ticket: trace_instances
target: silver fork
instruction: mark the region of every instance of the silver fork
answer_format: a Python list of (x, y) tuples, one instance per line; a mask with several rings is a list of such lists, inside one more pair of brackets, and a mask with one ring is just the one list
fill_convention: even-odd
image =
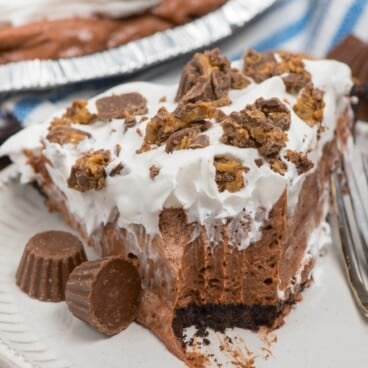
[(332, 216), (338, 230), (341, 242), (349, 284), (358, 306), (364, 316), (368, 318), (368, 176), (368, 157), (355, 143), (349, 152), (340, 163), (336, 171), (331, 175), (331, 192), (334, 212)]

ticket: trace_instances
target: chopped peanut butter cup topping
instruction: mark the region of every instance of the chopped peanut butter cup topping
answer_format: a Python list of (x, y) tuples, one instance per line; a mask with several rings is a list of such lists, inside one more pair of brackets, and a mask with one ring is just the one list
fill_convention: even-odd
[(250, 81), (245, 75), (243, 72), (235, 68), (232, 68), (230, 71), (231, 83), (231, 88), (234, 89), (243, 89), (247, 87), (251, 82)]
[(255, 101), (255, 106), (259, 109), (265, 114), (266, 118), (270, 120), (276, 126), (284, 130), (289, 130), (291, 121), (290, 112), (286, 106), (277, 98), (266, 99), (260, 98)]
[(283, 78), (286, 88), (289, 93), (298, 93), (311, 79), (311, 75), (306, 69), (301, 55), (288, 53), (289, 52), (283, 52), (277, 53), (281, 60), (279, 63), (273, 53), (259, 53), (253, 50), (248, 50), (244, 57), (244, 74), (254, 79), (258, 84), (271, 77), (279, 75), (286, 74)]
[(286, 89), (289, 93), (296, 94), (305, 86), (308, 81), (303, 74), (291, 73), (288, 74), (282, 77), (284, 83), (286, 87)]
[(261, 98), (256, 100), (255, 104), (251, 105), (247, 105), (244, 109), (239, 112), (233, 112), (222, 124), (224, 133), (221, 139), (222, 143), (231, 145), (242, 148), (257, 148), (260, 153), (267, 157), (271, 157), (277, 155), (284, 146), (287, 140), (287, 136), (284, 131), (290, 128), (290, 113), (286, 106), (277, 98), (266, 100)]
[(209, 144), (209, 139), (207, 135), (201, 134), (199, 127), (193, 127), (189, 128), (185, 128), (178, 131), (172, 134), (167, 141), (165, 152), (170, 153), (176, 150), (189, 149), (194, 149), (207, 147)]
[(230, 63), (228, 59), (222, 55), (219, 49), (214, 49), (203, 53), (196, 53), (191, 61), (184, 68), (176, 98), (177, 101), (189, 102), (202, 101), (212, 101), (220, 98), (226, 96), (231, 86), (231, 78), (229, 74), (230, 69)]
[(49, 126), (49, 132), (46, 138), (48, 141), (62, 145), (70, 143), (76, 145), (85, 139), (92, 136), (88, 133), (71, 127), (67, 124), (65, 125), (56, 123)]
[(98, 118), (105, 121), (117, 118), (121, 118), (130, 119), (136, 115), (144, 115), (147, 111), (147, 100), (141, 94), (136, 92), (131, 92), (133, 93), (129, 93), (118, 95), (114, 95), (106, 97), (101, 98), (96, 101), (96, 105), (98, 113)]
[(298, 54), (294, 54), (286, 52), (280, 52), (279, 55), (282, 60), (281, 64), (283, 69), (282, 73), (289, 73), (283, 78), (286, 88), (289, 93), (298, 93), (305, 85), (311, 81), (311, 75), (305, 68), (302, 56)]
[(229, 104), (228, 93), (231, 88), (238, 89), (245, 88), (250, 82), (241, 71), (231, 67), (228, 59), (221, 53), (219, 49), (215, 49), (202, 53), (196, 53), (192, 60), (185, 66), (180, 83), (176, 98), (176, 101), (186, 102), (207, 101), (221, 101), (221, 105)]
[(83, 131), (72, 127), (71, 124), (82, 124), (84, 125), (89, 124), (95, 120), (96, 116), (88, 111), (87, 106), (88, 102), (84, 100), (75, 100), (72, 104), (61, 117), (54, 118), (50, 125), (48, 134), (46, 138), (53, 143), (57, 143), (61, 145), (69, 143), (73, 144), (77, 144), (86, 138), (92, 137), (89, 133)]
[(253, 78), (255, 82), (259, 83), (269, 78), (282, 73), (281, 66), (276, 60), (275, 56), (271, 52), (265, 53), (259, 53), (254, 50), (249, 49), (244, 56), (244, 67), (243, 71), (246, 76)]
[(305, 153), (293, 151), (291, 150), (287, 150), (285, 156), (286, 159), (291, 162), (295, 164), (298, 174), (300, 175), (308, 171), (314, 166), (313, 162), (309, 159)]
[(233, 159), (228, 159), (224, 157), (216, 157), (214, 161), (214, 165), (216, 169), (216, 181), (219, 191), (222, 192), (226, 190), (230, 192), (237, 192), (245, 186), (245, 182), (243, 174), (249, 171), (249, 169), (241, 165), (240, 161)]
[(104, 188), (106, 175), (105, 169), (111, 160), (111, 156), (109, 151), (103, 150), (99, 150), (93, 152), (87, 153), (78, 159), (72, 168), (70, 175), (67, 182), (69, 187), (81, 192), (83, 192), (94, 189), (95, 190), (100, 190)]
[(272, 170), (278, 173), (283, 176), (286, 172), (287, 170), (287, 166), (284, 162), (279, 159), (275, 158), (271, 158), (269, 161), (270, 167)]
[(154, 116), (147, 125), (146, 130), (145, 140), (140, 152), (150, 149), (150, 145), (160, 145), (169, 140), (172, 134), (177, 132), (185, 128), (195, 128), (194, 130), (186, 131), (182, 134), (172, 138), (168, 145), (167, 151), (171, 152), (175, 149), (182, 149), (180, 148), (173, 148), (181, 144), (177, 142), (178, 136), (191, 136), (191, 139), (196, 138), (193, 131), (200, 132), (206, 130), (210, 127), (210, 123), (207, 119), (214, 118), (216, 110), (212, 103), (198, 102), (197, 103), (179, 104), (173, 113), (170, 113), (165, 107), (161, 107), (155, 117)]
[(293, 108), (296, 114), (305, 122), (312, 127), (322, 122), (323, 116), (323, 111), (325, 104), (322, 91), (313, 87), (313, 86), (310, 82), (301, 92), (298, 98), (296, 103)]
[(84, 100), (75, 100), (70, 107), (68, 107), (63, 117), (67, 119), (72, 123), (77, 124), (75, 123), (82, 124), (89, 124), (95, 120), (96, 116), (95, 114), (91, 114), (87, 108), (88, 101)]

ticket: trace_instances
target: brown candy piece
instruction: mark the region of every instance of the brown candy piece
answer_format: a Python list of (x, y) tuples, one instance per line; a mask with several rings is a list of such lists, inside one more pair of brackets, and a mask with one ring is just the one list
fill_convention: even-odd
[(352, 71), (353, 79), (356, 84), (351, 92), (352, 96), (355, 96), (359, 98), (359, 103), (355, 107), (355, 114), (358, 120), (368, 121), (368, 43), (352, 34), (345, 38), (333, 49), (328, 53), (327, 57), (344, 62), (349, 65)]
[[(355, 85), (351, 91), (351, 95), (359, 98), (359, 102), (357, 106), (355, 106), (356, 115), (359, 120), (368, 121), (368, 76), (367, 76), (367, 80), (363, 83), (359, 85)], [(368, 60), (367, 62), (367, 73), (368, 75)]]
[(113, 95), (101, 98), (96, 101), (96, 105), (98, 112), (98, 118), (102, 120), (109, 120), (117, 118), (127, 118), (126, 113), (133, 115), (144, 115), (147, 111), (147, 100), (140, 94), (136, 92), (131, 92), (133, 93), (129, 93), (118, 95)]
[(9, 115), (10, 116), (4, 116), (6, 117), (0, 119), (0, 145), (9, 137), (17, 132), (21, 129), (21, 126), (17, 120), (13, 117)]
[(345, 38), (331, 50), (329, 52), (327, 56), (330, 59), (335, 59), (343, 62), (347, 64), (351, 67), (352, 71), (353, 77), (361, 82), (368, 79), (368, 71), (366, 67), (368, 63), (368, 43), (362, 40), (354, 35), (350, 34)]
[(47, 231), (35, 235), (27, 243), (20, 263), (16, 275), (16, 282), (20, 289), (26, 293), (31, 297), (44, 301), (57, 302), (65, 299), (65, 286), (69, 276), (73, 269), (81, 263), (86, 261), (86, 256), (81, 241), (75, 236), (67, 232), (59, 231)]
[(135, 266), (119, 257), (108, 257), (97, 261), (85, 262), (74, 270), (70, 276), (66, 288), (66, 302), (71, 312), (78, 318), (86, 322), (92, 326), (97, 330), (109, 336), (116, 334), (127, 328), (130, 323), (134, 321), (140, 301), (141, 293), (141, 280), (138, 272)]

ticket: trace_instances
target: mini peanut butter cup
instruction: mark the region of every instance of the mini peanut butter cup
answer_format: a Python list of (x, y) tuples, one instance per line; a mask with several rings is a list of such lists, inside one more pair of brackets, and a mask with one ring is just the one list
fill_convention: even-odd
[(86, 262), (77, 267), (71, 274), (67, 283), (66, 290), (66, 302), (71, 312), (78, 318), (86, 322), (92, 326), (97, 330), (109, 336), (119, 333), (129, 325), (135, 319), (140, 301), (141, 293), (141, 282), (139, 274), (135, 266), (119, 257), (108, 257), (96, 261)]
[(23, 255), (16, 274), (16, 282), (20, 289), (26, 293), (31, 297), (44, 301), (57, 302), (65, 299), (65, 286), (70, 274), (74, 268), (86, 260), (86, 256), (81, 241), (75, 236), (70, 233), (61, 231), (49, 231), (38, 233), (29, 240), (25, 247)]

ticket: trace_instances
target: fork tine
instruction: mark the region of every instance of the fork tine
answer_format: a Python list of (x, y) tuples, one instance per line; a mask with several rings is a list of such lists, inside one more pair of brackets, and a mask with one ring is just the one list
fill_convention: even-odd
[(368, 181), (368, 155), (366, 153), (362, 152), (362, 158), (364, 169), (365, 176), (367, 183)]
[(359, 231), (355, 219), (353, 206), (348, 192), (344, 191), (338, 174), (335, 172), (331, 177), (331, 189), (335, 215), (337, 217), (337, 221), (342, 248), (346, 267), (347, 275), (352, 292), (359, 307), (364, 316), (368, 318), (368, 290), (361, 261), (362, 259), (358, 253), (358, 245), (362, 251), (364, 239)]
[(368, 194), (367, 173), (364, 162), (364, 156), (358, 147), (354, 146), (351, 151), (351, 161), (348, 161), (346, 156), (344, 162), (344, 170), (348, 183), (350, 194), (352, 199), (355, 216), (359, 229), (359, 231), (364, 238), (362, 242), (364, 254), (368, 263), (368, 203), (367, 198)]

